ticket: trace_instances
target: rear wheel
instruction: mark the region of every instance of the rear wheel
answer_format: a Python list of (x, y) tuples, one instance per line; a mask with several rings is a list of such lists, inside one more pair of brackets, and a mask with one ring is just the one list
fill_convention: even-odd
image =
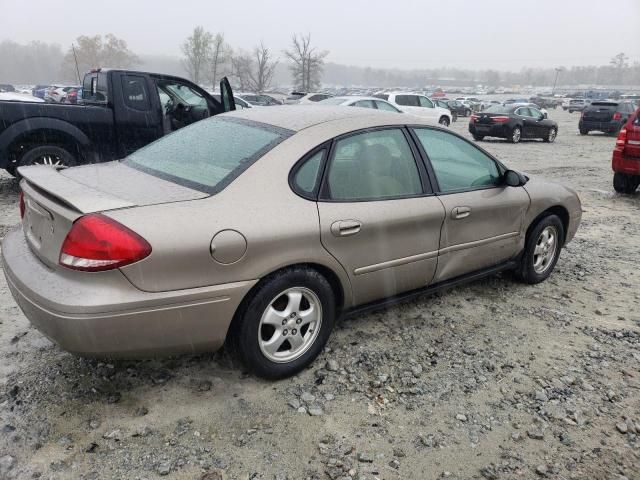
[(557, 134), (557, 129), (555, 128), (551, 128), (548, 133), (547, 137), (543, 138), (543, 141), (548, 143), (552, 143), (555, 141)]
[(515, 126), (512, 130), (510, 136), (508, 140), (512, 143), (516, 143), (520, 142), (521, 138), (522, 132), (521, 128), (519, 126)]
[(18, 163), (18, 166), (44, 165), (53, 166), (66, 166), (68, 167), (77, 165), (76, 159), (69, 151), (62, 147), (53, 145), (37, 146), (29, 150), (23, 154)]
[(587, 135), (589, 132), (589, 130), (585, 128), (581, 127), (579, 129), (579, 133), (582, 135)]
[(445, 127), (449, 127), (450, 123), (449, 118), (445, 116), (441, 116), (439, 120), (439, 124)]
[(320, 274), (314, 270), (302, 268), (293, 268), (276, 274), (264, 281), (241, 309), (232, 331), (240, 359), (252, 372), (261, 377), (273, 379), (288, 377), (298, 372), (310, 364), (322, 350), (330, 335), (334, 324), (336, 313), (335, 295), (328, 281)]
[(482, 135), (473, 134), (473, 136), (474, 140), (478, 141), (482, 141), (484, 138), (484, 136)]
[(532, 230), (527, 237), (523, 254), (520, 261), (520, 265), (515, 272), (517, 278), (525, 283), (534, 284), (539, 283), (547, 279), (553, 270), (559, 257), (565, 234), (562, 222), (557, 215), (550, 214), (541, 218)]
[(626, 194), (633, 194), (640, 184), (640, 176), (636, 176), (622, 173), (618, 172), (614, 172), (613, 185), (616, 192)]

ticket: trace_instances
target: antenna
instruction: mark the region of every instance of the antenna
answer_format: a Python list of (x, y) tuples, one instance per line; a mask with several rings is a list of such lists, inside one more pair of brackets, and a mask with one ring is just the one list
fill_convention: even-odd
[(80, 76), (77, 58), (74, 44), (72, 42), (72, 49), (74, 57), (76, 68), (77, 75), (78, 79), (78, 85), (81, 85), (82, 83)]

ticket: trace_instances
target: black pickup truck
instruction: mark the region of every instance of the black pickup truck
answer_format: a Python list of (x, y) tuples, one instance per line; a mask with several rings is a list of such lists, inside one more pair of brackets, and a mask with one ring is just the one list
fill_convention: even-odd
[(81, 99), (77, 105), (34, 103), (15, 101), (0, 101), (0, 166), (15, 176), (17, 167), (35, 164), (46, 164), (71, 166), (119, 159), (157, 139), (177, 129), (207, 117), (235, 109), (232, 91), (226, 78), (221, 81), (221, 101), (217, 100), (195, 84), (179, 77), (137, 71), (98, 69), (85, 74)]

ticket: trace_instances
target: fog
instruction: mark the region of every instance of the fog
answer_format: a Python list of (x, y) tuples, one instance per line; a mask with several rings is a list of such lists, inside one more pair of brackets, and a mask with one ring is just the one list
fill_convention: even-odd
[(480, 3), (459, 0), (441, 1), (402, 0), (393, 2), (377, 0), (361, 1), (327, 0), (313, 7), (306, 2), (286, 0), (276, 2), (249, 1), (239, 2), (214, 2), (206, 1), (164, 2), (111, 0), (106, 2), (84, 4), (67, 2), (0, 0), (0, 39), (24, 44), (35, 40), (60, 44), (64, 52), (77, 36), (112, 33), (127, 42), (131, 50), (139, 55), (180, 56), (180, 45), (197, 24), (210, 31), (224, 33), (227, 42), (237, 48), (249, 50), (262, 41), (277, 53), (288, 47), (293, 33), (310, 33), (316, 47), (330, 52), (325, 61), (339, 64), (385, 68), (413, 69), (449, 67), (475, 69), (519, 70), (523, 67), (541, 67), (606, 64), (613, 55), (622, 51), (630, 57), (630, 63), (640, 61), (640, 47), (637, 41), (637, 25), (640, 18), (640, 2), (636, 0), (620, 0), (609, 4), (594, 0), (539, 0), (528, 2), (497, 0)]

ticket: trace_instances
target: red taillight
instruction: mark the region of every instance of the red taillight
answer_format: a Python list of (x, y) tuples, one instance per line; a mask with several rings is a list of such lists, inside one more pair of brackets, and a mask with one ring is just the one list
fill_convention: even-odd
[(24, 218), (25, 211), (25, 207), (24, 194), (21, 190), (19, 198), (19, 209), (21, 218)]
[(148, 256), (152, 249), (148, 242), (130, 229), (110, 218), (99, 214), (92, 214), (81, 217), (75, 221), (62, 246), (59, 261), (62, 266), (75, 270), (94, 272), (115, 269), (138, 261)]
[(477, 115), (473, 114), (470, 117), (470, 122), (473, 123), (477, 121), (479, 117)]
[(613, 116), (613, 120), (620, 120), (622, 118), (622, 114), (619, 112), (615, 112)]
[(620, 147), (624, 147), (626, 145), (627, 141), (627, 132), (626, 128), (622, 128), (620, 131), (616, 141), (616, 146)]
[(510, 117), (506, 116), (495, 116), (491, 119), (496, 123), (504, 123), (509, 121), (510, 119)]

